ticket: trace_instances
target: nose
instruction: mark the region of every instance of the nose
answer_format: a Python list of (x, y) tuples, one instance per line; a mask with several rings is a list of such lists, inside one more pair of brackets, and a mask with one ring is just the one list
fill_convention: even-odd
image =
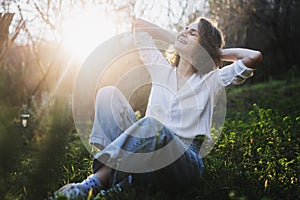
[(189, 33), (185, 30), (183, 31), (178, 35), (187, 36), (187, 33)]

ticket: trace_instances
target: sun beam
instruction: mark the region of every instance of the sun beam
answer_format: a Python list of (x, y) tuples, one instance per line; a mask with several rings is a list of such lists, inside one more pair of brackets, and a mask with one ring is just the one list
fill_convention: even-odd
[(89, 8), (91, 9), (79, 10), (72, 13), (66, 17), (62, 24), (62, 37), (64, 49), (70, 54), (77, 59), (82, 61), (99, 45), (104, 41), (109, 38), (113, 36), (116, 32), (116, 26), (112, 18), (105, 14), (105, 12), (101, 9)]

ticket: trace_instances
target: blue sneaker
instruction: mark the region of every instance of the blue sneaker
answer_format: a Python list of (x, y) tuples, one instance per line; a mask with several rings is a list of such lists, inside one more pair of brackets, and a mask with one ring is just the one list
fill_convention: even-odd
[(83, 200), (87, 199), (89, 192), (90, 191), (85, 191), (87, 190), (80, 185), (80, 184), (73, 183), (64, 186), (54, 193), (54, 198), (52, 199), (64, 199), (64, 198), (68, 200)]

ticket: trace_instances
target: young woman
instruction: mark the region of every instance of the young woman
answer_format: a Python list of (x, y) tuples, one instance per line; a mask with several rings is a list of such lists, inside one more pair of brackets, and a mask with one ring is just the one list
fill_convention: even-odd
[[(201, 176), (204, 167), (198, 143), (194, 138), (199, 135), (204, 135), (211, 139), (210, 133), (212, 118), (212, 114), (217, 97), (222, 88), (233, 83), (238, 84), (252, 76), (256, 65), (262, 60), (262, 54), (258, 51), (241, 48), (222, 49), (223, 45), (223, 38), (221, 33), (208, 19), (201, 18), (196, 22), (186, 27), (176, 36), (165, 30), (145, 20), (138, 19), (135, 24), (136, 30), (135, 37), (140, 56), (151, 76), (152, 86), (146, 113), (144, 118), (137, 120), (133, 110), (121, 92), (115, 87), (111, 86), (100, 89), (97, 95), (95, 103), (95, 117), (90, 142), (101, 150), (95, 157), (93, 168), (93, 174), (81, 183), (75, 183), (67, 185), (57, 191), (55, 195), (64, 195), (71, 199), (86, 198), (90, 189), (95, 194), (106, 188), (122, 189), (122, 184), (133, 181), (137, 185), (153, 185), (167, 189), (183, 189), (192, 186)], [(156, 47), (153, 39), (158, 39), (174, 45), (177, 55), (174, 63), (170, 64)], [(221, 68), (221, 61), (231, 61), (231, 64)]]

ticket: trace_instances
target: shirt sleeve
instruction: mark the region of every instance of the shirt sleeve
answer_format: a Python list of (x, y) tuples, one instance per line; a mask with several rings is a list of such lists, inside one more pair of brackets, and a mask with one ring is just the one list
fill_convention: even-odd
[(154, 68), (161, 65), (166, 66), (170, 66), (170, 65), (166, 59), (158, 49), (151, 36), (146, 32), (136, 32), (135, 35), (135, 39), (136, 45), (138, 49), (141, 60), (142, 60), (150, 74), (152, 74), (152, 72), (157, 71)]
[(237, 60), (231, 64), (219, 69), (220, 76), (224, 86), (227, 86), (231, 84), (235, 84), (236, 85), (244, 83), (246, 79), (247, 79), (253, 76), (254, 74), (254, 69), (249, 68), (245, 66), (243, 62), (241, 60)]

